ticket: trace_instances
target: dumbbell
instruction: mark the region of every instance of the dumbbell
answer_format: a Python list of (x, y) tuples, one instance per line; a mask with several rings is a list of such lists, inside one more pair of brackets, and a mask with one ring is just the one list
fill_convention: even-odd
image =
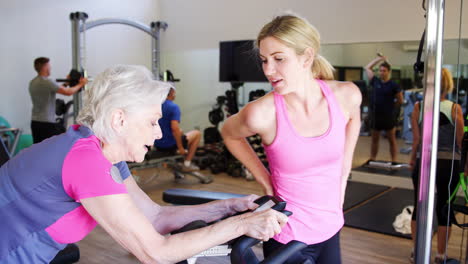
[(72, 69), (68, 75), (68, 78), (66, 79), (56, 79), (57, 82), (64, 82), (69, 84), (70, 86), (71, 87), (76, 86), (79, 82), (83, 75), (83, 73), (75, 69)]

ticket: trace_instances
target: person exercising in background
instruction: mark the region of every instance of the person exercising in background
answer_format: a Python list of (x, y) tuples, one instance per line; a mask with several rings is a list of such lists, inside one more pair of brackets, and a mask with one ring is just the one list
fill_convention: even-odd
[(166, 100), (162, 105), (162, 117), (159, 121), (159, 124), (163, 133), (163, 137), (161, 139), (155, 140), (154, 145), (157, 150), (168, 152), (173, 151), (186, 156), (182, 168), (185, 171), (189, 171), (200, 170), (197, 166), (191, 163), (199, 143), (201, 136), (200, 130), (193, 130), (184, 134), (179, 125), (180, 123), (181, 112), (179, 106), (174, 102), (176, 95), (175, 88), (171, 88)]
[[(385, 130), (387, 134), (390, 146), (391, 162), (396, 163), (397, 150), (396, 139), (396, 125), (395, 110), (403, 103), (403, 97), (400, 86), (395, 82), (390, 79), (390, 75), (391, 67), (387, 60), (387, 58), (378, 54), (379, 56), (372, 60), (365, 68), (367, 76), (373, 89), (370, 106), (371, 110), (371, 135), (372, 139), (371, 146), (371, 156), (369, 161), (375, 160), (378, 153), (380, 134), (381, 130)], [(379, 77), (374, 76), (373, 67), (382, 61), (379, 67)]]
[[(437, 157), (437, 161), (435, 183), (437, 194), (436, 198), (435, 213), (437, 217), (437, 253), (434, 260), (434, 264), (446, 263), (447, 258), (446, 246), (450, 237), (452, 221), (454, 217), (453, 207), (447, 207), (447, 202), (456, 189), (459, 180), (455, 180), (458, 174), (461, 170), (460, 165), (462, 142), (464, 134), (464, 121), (462, 107), (458, 104), (447, 99), (447, 95), (452, 94), (454, 87), (452, 75), (448, 69), (442, 67), (441, 74), (441, 78), (440, 103), (439, 108), (440, 112), (439, 119)], [(409, 163), (412, 169), (412, 176), (414, 192), (414, 209), (412, 214), (411, 231), (413, 241), (416, 241), (416, 230), (417, 226), (416, 219), (419, 193), (420, 163), (422, 135), (423, 101), (415, 103), (411, 116), (411, 120), (413, 136), (413, 142), (411, 158)], [(410, 259), (413, 263), (414, 251), (412, 251)]]
[(38, 74), (35, 78), (30, 81), (29, 86), (29, 92), (31, 97), (32, 103), (31, 129), (34, 143), (39, 143), (45, 139), (64, 132), (64, 128), (57, 124), (55, 117), (55, 107), (56, 93), (69, 96), (74, 94), (80, 90), (87, 82), (87, 78), (81, 78), (78, 84), (72, 87), (68, 88), (58, 85), (48, 78), (50, 76), (51, 68), (49, 58), (43, 57), (39, 57), (34, 60), (34, 67)]

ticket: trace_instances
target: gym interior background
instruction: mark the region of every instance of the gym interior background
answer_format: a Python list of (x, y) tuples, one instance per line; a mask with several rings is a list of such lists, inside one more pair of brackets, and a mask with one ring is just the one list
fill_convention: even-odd
[[(0, 32), (2, 36), (0, 43), (0, 115), (9, 121), (12, 127), (22, 128), (24, 134), (30, 134), (30, 121), (31, 101), (27, 89), (29, 81), (36, 75), (32, 63), (37, 56), (48, 56), (51, 60), (53, 78), (64, 78), (71, 68), (71, 27), (68, 14), (77, 11), (87, 12), (90, 20), (105, 18), (124, 18), (148, 24), (153, 21), (163, 20), (169, 24), (168, 30), (161, 33), (161, 70), (170, 69), (181, 81), (177, 83), (177, 101), (183, 114), (181, 126), (183, 130), (202, 129), (211, 126), (207, 116), (218, 96), (232, 88), (229, 83), (219, 82), (219, 41), (254, 39), (260, 28), (275, 15), (285, 11), (295, 12), (308, 19), (321, 33), (323, 48), (322, 54), (335, 66), (352, 67), (363, 67), (379, 52), (383, 51), (402, 78), (411, 76), (420, 38), (426, 22), (420, 1), (394, 0), (364, 0), (358, 1), (336, 0), (320, 1), (244, 0), (230, 1), (208, 0), (187, 1), (181, 0), (99, 0), (64, 1), (58, 0), (18, 0), (0, 2)], [(140, 64), (150, 68), (151, 60), (150, 37), (132, 28), (118, 25), (112, 25), (89, 30), (86, 34), (86, 58), (85, 67), (89, 76), (94, 76), (110, 65), (119, 64)], [(387, 236), (364, 235), (366, 248), (353, 247), (352, 239), (361, 240), (364, 233), (345, 232), (342, 243), (344, 263), (407, 263), (407, 256), (403, 248), (410, 248), (409, 240), (387, 240)], [(458, 32), (460, 20), (460, 1), (446, 1), (444, 37), (447, 41), (444, 50), (444, 65), (450, 68), (457, 64)], [(460, 49), (461, 57), (461, 74), (468, 77), (468, 26), (462, 28)], [(246, 83), (239, 91), (239, 104), (247, 103), (249, 91), (259, 89), (270, 90), (268, 83)], [(259, 190), (253, 182), (233, 182), (229, 179), (228, 184), (242, 185), (229, 191), (254, 192)], [(370, 141), (363, 138), (358, 145), (355, 155), (362, 155), (361, 162), (367, 158)], [(381, 183), (395, 186), (412, 188), (409, 182), (386, 177), (378, 179)], [(360, 256), (373, 254), (371, 247), (390, 247), (378, 259), (362, 260)], [(410, 157), (406, 155), (399, 154), (399, 160), (406, 163)], [(468, 8), (462, 9), (462, 19), (468, 19)], [(383, 141), (379, 154), (388, 152)], [(219, 185), (212, 185), (220, 191), (228, 191)], [(99, 236), (105, 238), (104, 231), (97, 230)], [(86, 252), (91, 246), (79, 245)], [(120, 263), (132, 263), (130, 258), (125, 260)], [(111, 263), (105, 260), (95, 263)], [(373, 182), (364, 176), (364, 181)], [(205, 184), (202, 188), (209, 189)]]
[[(0, 43), (0, 76), (2, 83), (0, 101), (0, 113), (15, 127), (23, 128), (23, 133), (29, 133), (31, 101), (27, 89), (29, 80), (36, 75), (31, 63), (40, 53), (51, 58), (52, 78), (65, 77), (71, 67), (71, 28), (68, 16), (71, 12), (82, 11), (89, 15), (89, 20), (112, 17), (125, 18), (147, 24), (161, 19), (169, 24), (167, 31), (162, 32), (161, 55), (161, 69), (170, 69), (181, 81), (177, 84), (179, 104), (184, 115), (183, 130), (210, 126), (207, 115), (215, 101), (215, 97), (230, 89), (230, 84), (218, 82), (219, 58), (219, 41), (254, 39), (259, 29), (274, 15), (286, 10), (296, 12), (309, 20), (321, 32), (323, 44), (334, 44), (329, 49), (324, 45), (324, 54), (334, 65), (355, 66), (364, 66), (386, 42), (409, 41), (413, 44), (419, 40), (425, 25), (424, 12), (419, 1), (405, 1), (363, 0), (358, 4), (343, 0), (317, 1), (294, 1), (266, 0), (254, 1), (242, 0), (233, 2), (229, 1), (203, 0), (192, 1), (174, 0), (121, 0), (118, 4), (110, 0), (93, 1), (89, 0), (64, 2), (57, 0), (39, 2), (31, 0), (2, 1), (0, 10), (2, 39)], [(86, 33), (86, 66), (89, 76), (94, 76), (108, 66), (120, 63), (145, 65), (149, 67), (151, 62), (150, 37), (133, 28), (116, 25), (93, 28)], [(454, 39), (458, 37), (459, 6), (458, 1), (447, 1), (445, 38)], [(386, 54), (394, 65), (413, 65), (417, 51), (403, 51), (399, 44), (400, 53), (398, 57), (393, 54)], [(249, 89), (269, 89), (267, 83), (250, 83), (245, 85), (247, 99)], [(335, 44), (373, 43), (375, 47), (354, 48)], [(464, 27), (462, 37), (468, 37), (468, 28)]]

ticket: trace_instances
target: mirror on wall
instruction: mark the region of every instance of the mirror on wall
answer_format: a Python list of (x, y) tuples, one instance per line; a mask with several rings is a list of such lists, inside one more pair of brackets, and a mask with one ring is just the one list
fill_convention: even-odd
[[(331, 62), (337, 69), (350, 68), (350, 72), (339, 76), (341, 80), (353, 81), (359, 76), (358, 69), (363, 67), (369, 63), (372, 59), (376, 57), (377, 53), (381, 53), (386, 56), (394, 71), (392, 71), (393, 78), (396, 80), (408, 78), (414, 81), (414, 73), (413, 66), (416, 61), (417, 54), (419, 46), (419, 41), (397, 41), (393, 42), (356, 43), (338, 44), (323, 44), (321, 50), (321, 54)], [(468, 39), (462, 39), (460, 42), (460, 52), (458, 49), (459, 39), (449, 39), (444, 41), (444, 46), (443, 65), (452, 71), (454, 77), (457, 77), (456, 71), (456, 66), (458, 62), (458, 52), (461, 54), (468, 54)], [(468, 56), (460, 56), (460, 67), (459, 71), (461, 76), (468, 77)], [(363, 75), (362, 79), (367, 79)]]
[[(398, 83), (403, 91), (404, 103), (396, 114), (397, 122), (397, 137), (408, 144), (401, 145), (399, 151), (403, 154), (407, 154), (411, 148), (409, 144), (412, 142), (412, 136), (410, 116), (415, 103), (422, 99), (422, 91), (423, 75), (415, 73), (414, 69), (419, 47), (419, 41), (396, 41), (392, 42), (358, 43), (336, 44), (322, 44), (320, 53), (335, 67), (335, 79), (343, 81), (353, 81), (361, 90), (363, 97), (363, 101), (361, 110), (362, 114), (362, 121), (361, 136), (370, 136), (369, 119), (369, 99), (372, 89), (369, 85), (369, 81), (365, 73), (364, 67), (380, 53), (387, 57), (388, 61), (392, 65), (391, 79)], [(466, 100), (465, 96), (468, 89), (468, 56), (468, 39), (445, 39), (443, 46), (443, 66), (451, 71), (454, 79), (454, 91), (448, 98), (461, 104), (466, 114)], [(378, 71), (374, 72), (378, 77)], [(379, 70), (376, 65), (375, 70)], [(424, 62), (424, 54), (422, 59)], [(363, 152), (367, 153), (367, 149)]]

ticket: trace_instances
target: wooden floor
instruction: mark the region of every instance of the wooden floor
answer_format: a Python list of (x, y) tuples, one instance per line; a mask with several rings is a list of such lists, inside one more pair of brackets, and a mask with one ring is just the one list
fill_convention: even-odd
[[(341, 230), (341, 247), (343, 263), (357, 264), (372, 263), (409, 263), (408, 259), (413, 243), (407, 239), (345, 227)], [(223, 173), (215, 175), (214, 183), (208, 184), (200, 184), (194, 179), (187, 179), (181, 183), (175, 183), (171, 174), (167, 171), (161, 170), (157, 174), (155, 169), (140, 170), (138, 174), (143, 177), (154, 177), (154, 179), (142, 187), (155, 202), (162, 204), (162, 191), (171, 188), (183, 188), (248, 194), (253, 193), (261, 195), (260, 185), (253, 181), (247, 181), (241, 178), (233, 178)], [(79, 263), (93, 264), (112, 263), (139, 263), (137, 259), (132, 256), (121, 247), (101, 228), (97, 227), (92, 233), (79, 243), (81, 254), (81, 259)], [(465, 254), (466, 243), (462, 245), (462, 230), (454, 226), (448, 249), (449, 256), (459, 258), (461, 250)], [(370, 137), (360, 137), (352, 165), (356, 166), (361, 164), (368, 158)], [(228, 258), (200, 258), (196, 263), (229, 263)], [(382, 138), (380, 159), (388, 159), (388, 144)], [(407, 162), (408, 155), (399, 154), (398, 160)], [(374, 181), (380, 182), (377, 174)], [(399, 142), (400, 147), (405, 146), (403, 142)], [(433, 252), (435, 249), (435, 240), (433, 240)], [(464, 241), (468, 234), (464, 234)]]

